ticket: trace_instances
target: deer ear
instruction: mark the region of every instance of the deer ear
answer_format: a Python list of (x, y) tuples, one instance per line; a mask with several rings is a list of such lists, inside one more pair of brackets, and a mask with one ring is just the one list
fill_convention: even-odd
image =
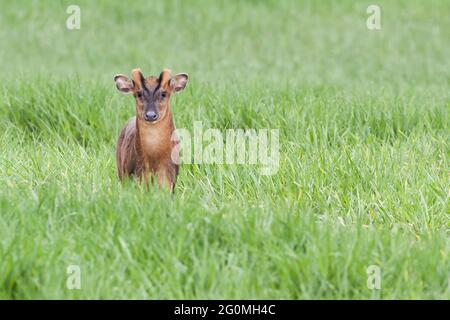
[(181, 91), (186, 87), (188, 80), (188, 74), (184, 73), (180, 73), (171, 78), (170, 81), (170, 87), (173, 91), (177, 92)]
[(117, 74), (119, 75), (114, 76), (114, 80), (116, 84), (117, 89), (121, 92), (124, 93), (130, 93), (132, 90), (134, 86), (134, 85), (133, 81), (128, 78), (127, 76), (121, 74)]

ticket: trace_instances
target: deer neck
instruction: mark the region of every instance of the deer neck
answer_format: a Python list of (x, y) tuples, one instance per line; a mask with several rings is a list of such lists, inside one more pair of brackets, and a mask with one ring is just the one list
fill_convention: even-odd
[(136, 141), (136, 149), (143, 159), (152, 161), (156, 161), (170, 156), (171, 150), (171, 137), (174, 130), (173, 118), (169, 109), (163, 119), (154, 124), (149, 123), (136, 117), (137, 138)]

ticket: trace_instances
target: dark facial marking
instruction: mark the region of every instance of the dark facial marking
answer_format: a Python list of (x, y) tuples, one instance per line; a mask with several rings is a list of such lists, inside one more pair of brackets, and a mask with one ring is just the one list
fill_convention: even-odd
[[(148, 87), (145, 79), (141, 72), (140, 77), (142, 91), (137, 93), (138, 98), (140, 98), (143, 104), (143, 109), (144, 119), (147, 121), (152, 122), (158, 119), (160, 115), (158, 109), (156, 105), (157, 96), (156, 94), (160, 86), (159, 83), (154, 90)], [(156, 119), (151, 116), (156, 116)], [(139, 95), (140, 92), (140, 97)]]
[(145, 96), (149, 96), (150, 94), (149, 90), (146, 84), (146, 81), (142, 73), (140, 73), (140, 80), (143, 93), (144, 98)]
[(162, 84), (164, 74), (164, 70), (163, 72), (161, 72), (157, 82), (158, 83), (154, 91), (155, 94), (160, 88)]

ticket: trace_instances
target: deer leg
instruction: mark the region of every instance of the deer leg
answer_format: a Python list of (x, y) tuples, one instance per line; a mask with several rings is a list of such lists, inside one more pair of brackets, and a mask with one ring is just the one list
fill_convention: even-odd
[(156, 172), (157, 181), (159, 186), (160, 187), (167, 188), (169, 191), (173, 192), (174, 186), (173, 180), (169, 172), (165, 169), (161, 169)]

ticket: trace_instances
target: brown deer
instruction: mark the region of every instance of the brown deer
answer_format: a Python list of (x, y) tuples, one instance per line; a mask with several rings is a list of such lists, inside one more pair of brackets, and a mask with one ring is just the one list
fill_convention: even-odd
[(173, 193), (179, 168), (179, 146), (174, 134), (175, 128), (169, 102), (172, 93), (181, 91), (187, 86), (188, 75), (182, 72), (170, 78), (170, 70), (164, 68), (159, 77), (151, 76), (145, 79), (139, 68), (131, 71), (132, 79), (120, 74), (114, 77), (117, 89), (123, 93), (132, 93), (135, 99), (136, 107), (136, 116), (129, 119), (123, 128), (118, 139), (116, 154), (118, 178), (122, 181), (127, 177), (134, 177), (147, 184), (155, 177), (159, 186), (167, 186)]

